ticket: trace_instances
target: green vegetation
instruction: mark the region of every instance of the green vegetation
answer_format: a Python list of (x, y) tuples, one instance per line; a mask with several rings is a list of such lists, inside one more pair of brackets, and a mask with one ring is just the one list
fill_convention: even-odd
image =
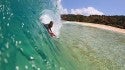
[(62, 20), (72, 21), (85, 22), (94, 23), (101, 24), (108, 25), (120, 28), (125, 29), (125, 16), (121, 16), (123, 15), (119, 16), (118, 15), (112, 16), (98, 15), (93, 15), (87, 16), (81, 15), (67, 14), (69, 15), (64, 14), (62, 15), (61, 16)]

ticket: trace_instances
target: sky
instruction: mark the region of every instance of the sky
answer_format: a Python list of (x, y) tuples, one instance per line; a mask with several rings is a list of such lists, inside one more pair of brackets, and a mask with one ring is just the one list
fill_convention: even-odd
[(125, 0), (58, 0), (58, 3), (61, 14), (80, 14), (89, 16), (90, 15), (125, 15)]

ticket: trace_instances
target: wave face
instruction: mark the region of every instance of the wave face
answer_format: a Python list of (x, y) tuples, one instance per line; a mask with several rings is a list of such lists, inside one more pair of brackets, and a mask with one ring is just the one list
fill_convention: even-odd
[[(58, 13), (56, 0), (0, 0), (0, 70), (68, 70), (66, 69), (71, 70), (75, 69), (69, 66), (72, 64), (68, 64), (68, 61), (63, 58), (62, 59), (63, 55), (62, 56), (61, 52), (57, 46), (54, 43), (53, 39), (52, 39), (43, 25), (44, 18), (42, 17), (45, 16), (49, 17), (48, 21), (51, 20), (55, 21), (54, 27), (58, 25), (60, 26), (57, 29), (53, 27), (53, 31), (55, 29), (55, 33), (59, 36), (59, 32), (58, 31), (61, 25), (59, 22), (60, 22), (60, 18)], [(56, 20), (58, 22), (55, 22)], [(56, 15), (51, 15), (54, 14)], [(42, 23), (41, 22), (42, 20)]]

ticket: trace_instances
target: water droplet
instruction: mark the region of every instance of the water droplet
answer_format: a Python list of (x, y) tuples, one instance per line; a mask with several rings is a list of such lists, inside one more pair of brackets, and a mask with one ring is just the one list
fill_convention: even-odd
[(24, 23), (22, 23), (22, 29), (24, 27)]
[(32, 67), (35, 68), (36, 67), (35, 64), (32, 64)]
[(46, 62), (48, 60), (45, 59), (42, 61)]
[(5, 17), (2, 18), (5, 19)]
[(29, 33), (29, 29), (27, 32)]
[(9, 14), (9, 12), (6, 13)]
[(4, 62), (7, 63), (8, 63), (8, 61), (5, 57)]
[(23, 42), (19, 41), (19, 45), (20, 44)]
[(9, 47), (9, 45), (8, 41), (5, 45), (5, 46), (8, 50)]
[(49, 61), (47, 61), (47, 64), (49, 64)]
[(28, 69), (28, 67), (29, 66), (25, 65), (25, 69)]
[(40, 70), (40, 68), (37, 68), (37, 70)]
[(11, 13), (11, 16), (13, 16), (13, 13)]
[(9, 23), (7, 23), (7, 26), (9, 26)]
[(33, 60), (35, 58), (31, 56), (30, 59)]
[(18, 46), (18, 42), (17, 40), (15, 45)]
[(62, 67), (60, 67), (60, 70), (66, 70)]
[(16, 70), (19, 70), (19, 66), (16, 66)]
[(12, 36), (11, 37), (12, 41), (15, 42), (15, 37), (14, 39), (15, 35), (14, 35)]
[(21, 48), (20, 49), (23, 53), (23, 48)]

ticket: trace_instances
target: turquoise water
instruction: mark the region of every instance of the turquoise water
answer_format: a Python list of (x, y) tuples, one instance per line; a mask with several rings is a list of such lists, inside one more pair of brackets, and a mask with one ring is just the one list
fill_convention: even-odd
[[(39, 18), (43, 15), (43, 11), (48, 10), (56, 14), (58, 14), (57, 5), (56, 0), (0, 0), (0, 70), (63, 70), (68, 69), (72, 70), (74, 69), (70, 63), (67, 59), (62, 57), (64, 56), (57, 45), (54, 44), (54, 42), (46, 30), (41, 23), (40, 19)], [(60, 17), (58, 16), (54, 16), (48, 15), (51, 17)]]

